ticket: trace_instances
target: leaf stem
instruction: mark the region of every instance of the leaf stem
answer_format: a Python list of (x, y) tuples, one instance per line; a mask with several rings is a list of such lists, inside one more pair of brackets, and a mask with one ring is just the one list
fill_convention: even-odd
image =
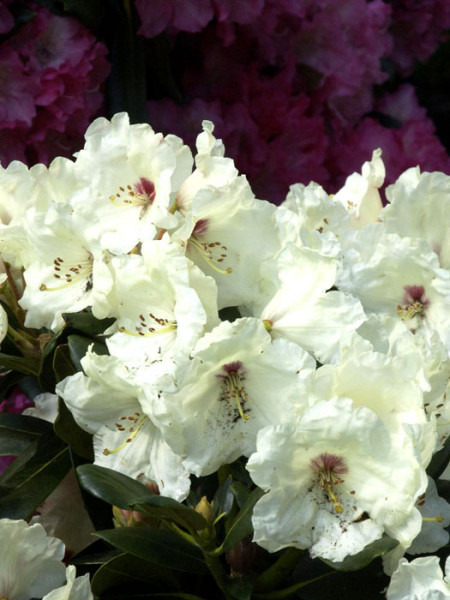
[(303, 551), (289, 546), (271, 566), (258, 577), (255, 583), (255, 591), (270, 591), (276, 589), (276, 587), (282, 583), (286, 576), (293, 568), (297, 564), (303, 553)]
[(212, 556), (206, 552), (204, 552), (205, 561), (218, 586), (223, 593), (225, 600), (232, 600), (232, 597), (229, 592), (227, 582), (227, 577), (219, 558)]

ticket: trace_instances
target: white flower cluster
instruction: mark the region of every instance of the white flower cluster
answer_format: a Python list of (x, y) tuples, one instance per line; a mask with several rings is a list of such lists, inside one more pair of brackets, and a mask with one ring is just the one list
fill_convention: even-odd
[[(447, 543), (450, 506), (437, 496), (435, 485), (424, 470), (450, 434), (450, 404), (447, 400), (450, 372), (450, 176), (409, 169), (387, 191), (389, 204), (383, 209), (379, 193), (385, 175), (380, 150), (332, 197), (316, 184), (294, 185), (280, 208), (255, 198), (245, 176), (239, 174), (205, 120), (194, 157), (178, 137), (156, 134), (148, 125), (130, 125), (126, 114), (118, 114), (110, 121), (97, 119), (86, 132), (86, 144), (73, 161), (57, 158), (48, 169), (13, 163), (0, 173), (1, 204), (0, 253), (15, 269), (23, 269), (25, 285), (20, 305), (26, 312), (26, 326), (59, 330), (63, 324), (62, 314), (90, 308), (95, 317), (116, 319), (106, 333), (109, 355), (85, 354), (82, 371), (62, 381), (56, 388), (80, 426), (94, 435), (95, 463), (155, 482), (163, 494), (182, 501), (189, 493), (191, 474), (204, 477), (241, 456), (248, 457), (247, 468), (254, 483), (266, 492), (253, 511), (254, 540), (270, 552), (293, 546), (338, 563), (386, 534), (399, 542), (386, 561), (386, 571), (393, 571), (404, 553), (433, 552)], [(235, 321), (219, 320), (219, 310), (240, 307)]]

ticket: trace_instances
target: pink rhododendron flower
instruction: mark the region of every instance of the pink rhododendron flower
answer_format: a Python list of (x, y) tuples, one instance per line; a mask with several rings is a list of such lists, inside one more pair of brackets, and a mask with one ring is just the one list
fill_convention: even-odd
[[(28, 162), (47, 162), (57, 155), (68, 156), (82, 144), (83, 135), (89, 123), (98, 112), (103, 102), (101, 85), (110, 70), (106, 58), (107, 49), (79, 22), (69, 17), (59, 17), (40, 7), (33, 7), (37, 15), (0, 46), (0, 79), (2, 83), (0, 94), (0, 129), (14, 129), (17, 139), (26, 147), (23, 152)], [(5, 167), (11, 157), (7, 147), (2, 145), (0, 159)]]
[(390, 29), (394, 43), (394, 47), (391, 58), (394, 64), (402, 76), (408, 76), (412, 71), (416, 59), (423, 61), (429, 58), (446, 36), (444, 32), (450, 27), (450, 3), (446, 0), (398, 0), (392, 3), (392, 24)]
[(403, 85), (395, 93), (384, 96), (375, 106), (376, 110), (390, 120), (395, 127), (385, 127), (374, 118), (366, 118), (353, 130), (346, 132), (332, 149), (330, 162), (333, 166), (333, 191), (343, 185), (348, 170), (357, 170), (359, 162), (370, 158), (373, 148), (380, 147), (387, 169), (386, 184), (394, 182), (405, 169), (421, 164), (423, 170), (440, 170), (446, 172), (450, 172), (450, 160), (444, 148), (436, 136), (434, 125), (427, 115), (426, 110), (418, 104), (413, 87), (409, 85)]

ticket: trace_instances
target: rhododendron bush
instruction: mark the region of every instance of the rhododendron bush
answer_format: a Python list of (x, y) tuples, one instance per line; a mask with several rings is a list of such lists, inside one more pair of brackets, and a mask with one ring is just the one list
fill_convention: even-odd
[(450, 457), (450, 406), (447, 399), (450, 377), (450, 278), (449, 235), (450, 175), (410, 168), (386, 189), (387, 206), (380, 199), (386, 171), (380, 149), (331, 196), (318, 183), (294, 184), (280, 207), (256, 197), (245, 175), (240, 174), (208, 119), (198, 134), (194, 156), (180, 137), (155, 132), (148, 123), (131, 125), (127, 113), (117, 113), (110, 121), (99, 117), (87, 128), (84, 145), (73, 160), (57, 157), (48, 168), (41, 164), (28, 168), (17, 160), (1, 170), (2, 220), (0, 227), (2, 390), (18, 384), (9, 402), (17, 407), (0, 415), (0, 454), (15, 457), (0, 477), (0, 531), (9, 553), (0, 563), (0, 596), (7, 598), (217, 598), (332, 598), (336, 584), (348, 587), (345, 598), (358, 598), (361, 573), (371, 581), (367, 597), (427, 597), (429, 587), (450, 598), (450, 589), (437, 562), (449, 546), (450, 500), (447, 463)]

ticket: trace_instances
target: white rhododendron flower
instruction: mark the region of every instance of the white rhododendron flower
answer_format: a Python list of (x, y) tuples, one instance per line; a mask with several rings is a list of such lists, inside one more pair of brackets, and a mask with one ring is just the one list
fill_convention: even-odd
[(347, 250), (343, 269), (338, 273), (337, 282), (339, 289), (356, 295), (360, 300), (366, 312), (398, 316), (413, 333), (419, 330), (436, 331), (450, 354), (450, 271), (441, 268), (436, 255), (425, 242), (419, 239), (403, 238), (395, 234), (384, 234), (382, 224), (375, 224), (362, 230), (353, 238), (352, 247)]
[(93, 600), (93, 595), (90, 588), (90, 583), (88, 574), (76, 578), (76, 569), (72, 564), (66, 568), (66, 579), (67, 581), (65, 585), (52, 591), (48, 594), (44, 596), (43, 600)]
[[(307, 397), (301, 385), (301, 376), (314, 370), (314, 361), (303, 349), (286, 340), (272, 340), (260, 320), (249, 318), (241, 318), (232, 323), (224, 322), (200, 339), (192, 353), (190, 361), (180, 365), (175, 372), (176, 385), (172, 389), (163, 387), (153, 403), (155, 419), (161, 428), (164, 437), (176, 453), (181, 456), (187, 469), (198, 476), (212, 473), (222, 465), (233, 461), (241, 455), (249, 456), (254, 450), (258, 431), (269, 423), (287, 421), (293, 417), (295, 404), (307, 404)], [(274, 402), (274, 392), (278, 396)]]
[(385, 175), (385, 168), (381, 156), (381, 149), (377, 149), (373, 153), (371, 161), (363, 164), (361, 174), (355, 173), (347, 177), (345, 184), (333, 197), (334, 200), (341, 203), (351, 215), (351, 225), (353, 229), (360, 229), (366, 225), (377, 221), (382, 207), (382, 203), (378, 189), (383, 185)]
[(155, 133), (149, 124), (130, 124), (127, 113), (118, 113), (109, 121), (103, 118), (98, 119), (87, 129), (85, 147), (77, 155), (75, 169), (77, 176), (84, 186), (72, 201), (72, 205), (77, 214), (88, 217), (93, 210), (99, 219), (98, 232), (102, 247), (118, 254), (130, 252), (139, 242), (154, 238), (159, 227), (174, 227), (178, 221), (170, 211), (176, 193), (183, 180), (191, 173), (193, 160), (190, 150), (178, 137), (171, 135), (165, 137), (160, 133)]
[(249, 459), (247, 467), (254, 482), (268, 493), (256, 503), (253, 514), (254, 541), (271, 552), (290, 546), (309, 549), (312, 556), (319, 556), (337, 562), (360, 551), (368, 544), (381, 537), (384, 532), (401, 542), (414, 539), (421, 527), (421, 516), (414, 503), (424, 490), (424, 473), (412, 454), (405, 460), (405, 455), (390, 444), (392, 437), (380, 419), (370, 410), (364, 407), (355, 407), (349, 398), (333, 398), (328, 401), (320, 401), (305, 412), (297, 422), (266, 427), (258, 434), (256, 451)]
[(142, 245), (142, 255), (127, 255), (111, 258), (110, 270), (113, 281), (113, 288), (107, 300), (110, 304), (109, 315), (117, 318), (116, 323), (108, 329), (107, 334), (113, 334), (107, 341), (109, 352), (127, 364), (140, 364), (166, 356), (187, 357), (200, 336), (219, 322), (217, 311), (217, 289), (214, 280), (207, 276), (185, 256), (181, 246), (171, 243), (167, 235), (160, 240), (148, 242)]
[[(208, 150), (215, 147), (212, 141), (206, 144), (206, 152), (200, 144), (200, 159), (196, 159), (197, 169), (189, 179), (183, 184), (177, 197), (177, 207), (185, 220), (171, 235), (172, 239), (186, 246), (186, 254), (203, 271), (215, 279), (218, 286), (218, 298), (219, 308), (250, 303), (257, 297), (263, 276), (261, 272), (261, 265), (264, 260), (273, 256), (280, 248), (275, 226), (276, 207), (268, 202), (256, 199), (245, 176), (238, 176), (232, 160), (208, 154)], [(212, 133), (205, 130), (204, 134), (213, 139)]]
[(439, 564), (439, 559), (436, 555), (427, 557), (421, 557), (409, 562), (405, 559), (401, 559), (399, 566), (392, 576), (386, 595), (387, 600), (450, 600), (450, 585), (447, 574), (450, 569), (450, 559), (447, 559), (445, 567), (446, 576), (444, 576)]
[(33, 598), (40, 598), (65, 582), (65, 567), (62, 561), (64, 554), (64, 544), (56, 538), (48, 537), (43, 527), (39, 524), (29, 525), (23, 520), (4, 519), (0, 519), (0, 598), (10, 600), (29, 600)]
[(95, 464), (121, 472), (133, 478), (143, 477), (156, 483), (162, 494), (180, 500), (184, 499), (189, 491), (190, 484), (186, 470), (182, 467), (180, 458), (174, 454), (155, 425), (143, 408), (138, 399), (139, 389), (134, 381), (135, 373), (113, 357), (105, 355), (97, 355), (90, 350), (82, 360), (84, 373), (79, 372), (66, 378), (56, 386), (57, 392), (64, 400), (79, 426), (94, 435)]
[(404, 172), (393, 185), (388, 186), (386, 193), (387, 198), (390, 202), (383, 210), (380, 217), (385, 225), (387, 232), (397, 234), (403, 237), (419, 239), (426, 241), (431, 249), (437, 254), (441, 267), (450, 269), (450, 224), (448, 216), (450, 209), (450, 176), (440, 172), (428, 173), (421, 173), (419, 167), (414, 167)]
[[(94, 233), (87, 228), (87, 223), (74, 218), (72, 211), (66, 204), (54, 204), (42, 213), (30, 209), (26, 225), (28, 237), (34, 248), (34, 261), (29, 264), (24, 272), (26, 286), (20, 304), (27, 312), (25, 325), (31, 327), (39, 328), (44, 326), (55, 331), (63, 327), (62, 312), (77, 312), (91, 305), (94, 315), (101, 319), (106, 316), (105, 296), (111, 288), (111, 280), (107, 265), (109, 257), (100, 247)], [(95, 216), (91, 216), (95, 223)]]
[(299, 344), (316, 357), (319, 362), (329, 362), (337, 359), (340, 339), (347, 332), (356, 330), (366, 318), (361, 305), (358, 299), (338, 291), (327, 291), (335, 284), (336, 264), (334, 259), (309, 249), (289, 245), (281, 253), (277, 261), (279, 283), (274, 295), (258, 314), (264, 320), (272, 336), (287, 338)]

